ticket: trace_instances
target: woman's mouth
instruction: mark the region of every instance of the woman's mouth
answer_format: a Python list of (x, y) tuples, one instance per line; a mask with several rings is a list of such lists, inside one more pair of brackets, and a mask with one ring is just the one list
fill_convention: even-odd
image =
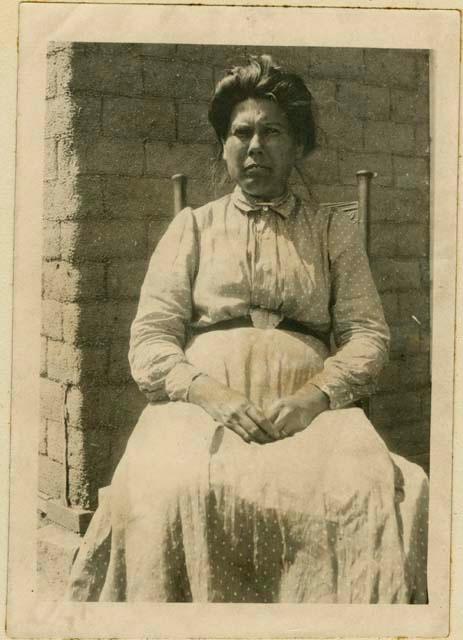
[(244, 170), (246, 174), (255, 174), (266, 173), (270, 171), (270, 168), (263, 165), (252, 164), (244, 168)]

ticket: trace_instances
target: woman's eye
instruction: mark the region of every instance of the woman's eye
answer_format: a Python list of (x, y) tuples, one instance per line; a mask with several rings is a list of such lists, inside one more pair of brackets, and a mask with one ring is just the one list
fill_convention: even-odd
[[(247, 127), (238, 127), (232, 131), (232, 135), (233, 135), (242, 140), (249, 140), (255, 135), (255, 130), (251, 128)], [(261, 130), (259, 136), (263, 139), (267, 138), (271, 136), (277, 136), (281, 134), (280, 128), (272, 127), (266, 127)]]
[(252, 132), (250, 129), (246, 128), (239, 128), (234, 131), (235, 135), (240, 138), (249, 138), (252, 136)]

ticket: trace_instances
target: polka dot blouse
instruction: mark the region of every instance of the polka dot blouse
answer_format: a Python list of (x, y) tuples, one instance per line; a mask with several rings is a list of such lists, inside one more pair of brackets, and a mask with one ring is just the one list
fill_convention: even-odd
[(192, 328), (209, 326), (220, 321), (249, 315), (255, 309), (263, 309), (304, 324), (314, 336), (328, 341), (332, 335), (333, 352), (325, 361), (323, 370), (310, 381), (329, 396), (331, 408), (341, 408), (373, 392), (377, 378), (387, 358), (389, 333), (356, 222), (338, 206), (322, 205), (316, 210), (291, 192), (277, 203), (261, 203), (247, 199), (238, 186), (233, 193), (197, 209), (186, 208), (176, 216), (153, 254), (141, 292), (137, 315), (132, 326), (129, 358), (134, 379), (151, 400), (185, 400), (189, 386), (198, 372), (186, 359), (184, 349)]

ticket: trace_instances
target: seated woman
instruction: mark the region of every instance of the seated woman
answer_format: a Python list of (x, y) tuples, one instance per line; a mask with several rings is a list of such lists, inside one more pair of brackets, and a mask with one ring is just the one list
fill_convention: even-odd
[[(69, 597), (77, 600), (219, 602), (401, 603), (426, 601), (426, 477), (419, 467), (391, 455), (362, 410), (351, 405), (371, 393), (388, 353), (389, 334), (356, 223), (334, 206), (315, 207), (292, 193), (287, 184), (296, 162), (315, 147), (310, 93), (299, 76), (281, 71), (267, 55), (234, 69), (217, 85), (208, 114), (221, 145), (228, 173), (237, 186), (231, 194), (193, 210), (187, 207), (177, 215), (154, 252), (141, 293), (138, 312), (132, 327), (129, 357), (134, 378), (150, 400), (131, 436), (105, 502), (97, 510), (72, 570)], [(334, 336), (336, 351), (330, 354), (330, 334)]]

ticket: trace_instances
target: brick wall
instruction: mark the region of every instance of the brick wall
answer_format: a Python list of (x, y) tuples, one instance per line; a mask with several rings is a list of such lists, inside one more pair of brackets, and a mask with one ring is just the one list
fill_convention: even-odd
[[(48, 61), (43, 276), (42, 421), (40, 445), (40, 492), (76, 507), (95, 508), (98, 487), (107, 484), (145, 401), (131, 380), (127, 361), (128, 337), (148, 259), (171, 217), (172, 202), (170, 176), (179, 171), (189, 175), (189, 202), (197, 206), (231, 189), (216, 161), (217, 148), (206, 118), (207, 102), (214, 84), (228, 64), (243, 61), (247, 54), (270, 49), (178, 45), (54, 44), (49, 48)], [(391, 362), (382, 376), (380, 391), (372, 403), (371, 418), (390, 448), (427, 467), (429, 451), (429, 197), (428, 70), (426, 52), (352, 49), (271, 48), (276, 59), (304, 76), (317, 102), (319, 147), (305, 163), (304, 172), (315, 195), (325, 201), (356, 199), (355, 172), (364, 167), (378, 172), (372, 191), (372, 238), (371, 264), (393, 334)]]

